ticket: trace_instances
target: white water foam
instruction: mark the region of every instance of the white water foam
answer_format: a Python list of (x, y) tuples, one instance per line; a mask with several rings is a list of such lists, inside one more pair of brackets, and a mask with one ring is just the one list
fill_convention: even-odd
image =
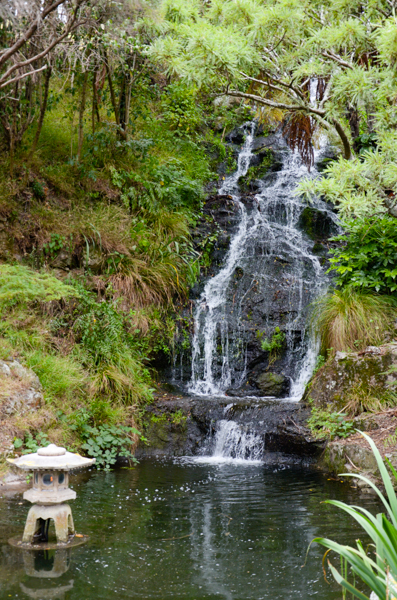
[(212, 450), (212, 455), (198, 456), (193, 458), (194, 462), (208, 464), (252, 464), (261, 464), (264, 448), (263, 437), (248, 431), (245, 426), (234, 421), (224, 420), (219, 420), (216, 425), (217, 429), (213, 440), (208, 440)]
[[(221, 380), (220, 384), (214, 380), (213, 369), (213, 362), (216, 351), (216, 330), (218, 321), (215, 312), (217, 308), (225, 302), (227, 285), (233, 273), (244, 248), (243, 240), (247, 235), (247, 211), (239, 199), (238, 188), (238, 179), (247, 173), (252, 155), (252, 147), (255, 124), (252, 122), (242, 149), (239, 154), (237, 169), (235, 173), (226, 178), (218, 193), (219, 195), (228, 194), (238, 206), (240, 214), (240, 223), (238, 229), (231, 242), (224, 266), (215, 277), (211, 278), (207, 283), (197, 305), (195, 317), (195, 331), (192, 345), (193, 349), (192, 358), (192, 379), (188, 392), (200, 395), (221, 395), (225, 389), (230, 386), (231, 381), (228, 352), (223, 352), (223, 359)], [(202, 316), (204, 316), (204, 363), (203, 378), (199, 377), (200, 368), (198, 363), (201, 359), (200, 337)]]

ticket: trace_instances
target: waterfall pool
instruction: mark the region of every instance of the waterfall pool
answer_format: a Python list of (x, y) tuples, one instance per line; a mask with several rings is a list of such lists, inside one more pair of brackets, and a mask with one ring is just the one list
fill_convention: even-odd
[(330, 575), (326, 584), (322, 570), (323, 548), (314, 544), (303, 567), (308, 544), (316, 536), (328, 536), (342, 543), (352, 543), (363, 534), (354, 521), (342, 512), (322, 502), (331, 498), (362, 505), (374, 513), (380, 510), (374, 497), (361, 495), (347, 483), (338, 481), (318, 471), (291, 466), (269, 466), (258, 462), (209, 459), (199, 458), (160, 461), (145, 460), (133, 469), (120, 469), (109, 473), (93, 471), (76, 477), (74, 487), (78, 494), (72, 508), (77, 531), (91, 536), (88, 544), (73, 551), (67, 571), (58, 578), (48, 578), (54, 555), (36, 555), (35, 568), (42, 571), (41, 577), (32, 577), (22, 553), (6, 544), (8, 538), (22, 532), (28, 508), (20, 493), (0, 497), (0, 600), (23, 598), (78, 600), (165, 599), (178, 598), (190, 600), (223, 598), (227, 600), (289, 600), (315, 598), (323, 600), (341, 600), (342, 593)]

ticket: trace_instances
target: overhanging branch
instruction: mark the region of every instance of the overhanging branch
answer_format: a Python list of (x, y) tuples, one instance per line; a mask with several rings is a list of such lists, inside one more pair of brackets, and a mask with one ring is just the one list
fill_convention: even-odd
[(47, 69), (48, 65), (44, 65), (44, 66), (38, 69), (24, 73), (14, 78), (3, 83), (0, 82), (0, 89), (1, 89), (24, 78)]

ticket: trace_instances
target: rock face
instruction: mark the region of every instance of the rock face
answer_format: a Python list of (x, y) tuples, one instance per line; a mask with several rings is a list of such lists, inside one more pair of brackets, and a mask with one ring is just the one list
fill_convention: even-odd
[(364, 351), (347, 353), (337, 352), (334, 358), (325, 364), (316, 374), (310, 383), (305, 393), (304, 400), (311, 400), (318, 406), (323, 407), (330, 406), (338, 410), (342, 410), (348, 402), (353, 401), (357, 402), (364, 401), (366, 397), (376, 398), (381, 402), (385, 395), (395, 390), (394, 386), (397, 379), (397, 343), (390, 343), (379, 347), (368, 347)]
[(6, 361), (2, 360), (0, 362), (0, 453), (7, 451), (10, 447), (14, 436), (8, 424), (8, 420), (15, 415), (23, 416), (38, 409), (43, 403), (43, 396), (41, 384), (36, 374), (31, 370), (25, 367), (17, 360)]
[[(266, 136), (258, 129), (251, 147), (248, 172), (239, 178), (239, 199), (244, 209), (228, 194), (209, 194), (203, 210), (203, 217), (194, 231), (194, 243), (207, 267), (203, 272), (200, 280), (191, 291), (189, 308), (185, 312), (179, 338), (175, 347), (176, 353), (174, 365), (163, 371), (165, 380), (176, 382), (185, 393), (192, 376), (192, 340), (195, 345), (194, 380), (202, 380), (207, 360), (204, 356), (206, 345), (205, 332), (211, 332), (211, 365), (213, 380), (222, 384), (216, 387), (231, 396), (247, 396), (270, 395), (282, 398), (289, 395), (292, 381), (296, 381), (307, 349), (306, 332), (306, 307), (313, 300), (322, 284), (322, 266), (326, 262), (327, 237), (337, 232), (332, 213), (324, 202), (320, 201), (305, 213), (305, 205), (295, 200), (294, 191), (302, 175), (302, 169), (291, 153), (282, 137), (277, 132)], [(241, 254), (233, 250), (237, 256), (224, 283), (224, 297), (220, 303), (213, 302), (213, 312), (207, 310), (211, 302), (198, 304), (206, 284), (222, 270), (232, 240), (242, 224), (242, 214), (246, 215), (247, 230), (239, 243)], [(226, 138), (233, 156), (237, 157), (249, 128), (245, 127), (230, 133)], [(284, 335), (285, 343), (275, 360), (264, 341), (271, 342), (277, 331)], [(222, 180), (236, 170), (235, 164), (227, 173), (220, 172)], [(276, 379), (269, 379), (268, 374), (261, 378), (265, 371), (270, 371)], [(211, 313), (212, 323), (208, 325), (205, 315)], [(198, 330), (198, 338), (193, 339)]]

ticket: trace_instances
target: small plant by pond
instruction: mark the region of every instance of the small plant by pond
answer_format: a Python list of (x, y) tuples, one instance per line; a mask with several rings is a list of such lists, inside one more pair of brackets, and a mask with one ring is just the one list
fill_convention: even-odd
[[(328, 499), (327, 503), (343, 510), (359, 524), (374, 543), (365, 547), (358, 539), (356, 548), (340, 544), (329, 539), (320, 537), (313, 540), (327, 548), (323, 561), (331, 550), (335, 552), (341, 557), (341, 568), (340, 572), (327, 558), (328, 565), (337, 583), (342, 586), (345, 598), (348, 592), (360, 600), (368, 600), (368, 596), (356, 588), (356, 578), (364, 582), (372, 591), (371, 600), (392, 600), (397, 594), (397, 498), (388, 469), (397, 481), (397, 472), (387, 458), (387, 467), (373, 441), (368, 435), (362, 433), (363, 437), (368, 441), (375, 457), (385, 490), (385, 496), (374, 483), (363, 476), (345, 472), (342, 477), (354, 477), (363, 481), (375, 491), (385, 508), (385, 513), (373, 515), (367, 510), (359, 506), (352, 507), (342, 502)], [(353, 576), (349, 582), (349, 572), (351, 568)]]
[(139, 436), (141, 440), (145, 439), (138, 430), (133, 427), (118, 425), (120, 426), (101, 425), (97, 427), (86, 425), (81, 432), (82, 437), (86, 441), (81, 445), (89, 457), (96, 458), (95, 465), (97, 469), (109, 470), (117, 461), (118, 457), (124, 457), (131, 463), (136, 463), (138, 462), (131, 452), (131, 447), (132, 443), (131, 436), (135, 435)]
[(331, 412), (317, 407), (312, 407), (311, 417), (308, 420), (308, 425), (314, 435), (318, 438), (323, 438), (328, 437), (332, 440), (336, 437), (345, 438), (349, 437), (355, 430), (355, 425), (353, 421), (346, 419), (346, 413)]
[(19, 451), (23, 454), (27, 454), (36, 452), (41, 447), (47, 447), (50, 443), (48, 435), (40, 431), (35, 437), (30, 433), (27, 434), (24, 439), (16, 437), (13, 443), (15, 449)]

